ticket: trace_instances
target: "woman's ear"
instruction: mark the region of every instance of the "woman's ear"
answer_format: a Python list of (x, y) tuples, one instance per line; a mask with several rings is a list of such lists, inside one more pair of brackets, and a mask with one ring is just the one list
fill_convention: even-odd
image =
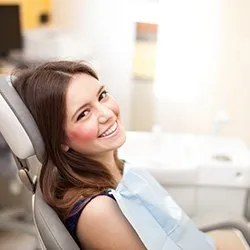
[(69, 146), (65, 144), (61, 144), (61, 147), (63, 151), (67, 152), (69, 150)]

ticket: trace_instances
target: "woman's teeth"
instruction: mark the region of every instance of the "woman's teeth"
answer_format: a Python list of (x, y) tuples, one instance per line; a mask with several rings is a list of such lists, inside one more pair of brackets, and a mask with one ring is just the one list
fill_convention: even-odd
[(116, 131), (118, 125), (116, 121), (112, 126), (112, 127), (107, 130), (102, 134), (101, 135), (100, 137), (105, 137), (110, 135)]

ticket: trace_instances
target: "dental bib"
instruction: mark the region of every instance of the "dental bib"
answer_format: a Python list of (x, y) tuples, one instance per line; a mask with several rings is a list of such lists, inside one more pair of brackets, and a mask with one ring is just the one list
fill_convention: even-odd
[(144, 169), (135, 167), (131, 165), (125, 164), (123, 177), (115, 190), (114, 189), (110, 190), (124, 215), (133, 227), (148, 250), (212, 250), (216, 249), (212, 241), (203, 232), (199, 231), (195, 225), (185, 213), (174, 201), (163, 187)]

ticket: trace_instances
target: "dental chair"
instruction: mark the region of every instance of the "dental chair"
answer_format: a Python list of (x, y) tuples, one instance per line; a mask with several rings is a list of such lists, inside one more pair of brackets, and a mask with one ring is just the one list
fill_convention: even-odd
[[(44, 150), (44, 144), (39, 131), (35, 122), (29, 111), (5, 75), (0, 75), (0, 131), (8, 144), (16, 160), (20, 178), (24, 184), (32, 193), (32, 201), (33, 217), (38, 237), (41, 243), (42, 249), (65, 250), (77, 250), (79, 248), (57, 215), (49, 205), (45, 203), (42, 196), (38, 180), (40, 167), (43, 160)], [(231, 220), (231, 218), (216, 218), (213, 216), (210, 218), (205, 216), (202, 218), (193, 218), (198, 227), (205, 232), (213, 230), (224, 229), (235, 229), (240, 231), (248, 245), (250, 245), (250, 230), (247, 226), (247, 222), (242, 218), (236, 218), (235, 220)]]

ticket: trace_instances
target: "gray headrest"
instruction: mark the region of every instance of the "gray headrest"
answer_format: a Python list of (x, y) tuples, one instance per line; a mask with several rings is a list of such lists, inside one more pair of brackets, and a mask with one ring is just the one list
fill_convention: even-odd
[(4, 75), (0, 75), (0, 132), (3, 136), (14, 154), (21, 159), (25, 159), (31, 156), (36, 155), (39, 161), (42, 162), (44, 158), (45, 149), (43, 140), (35, 122), (31, 114), (10, 82), (8, 76)]
[(34, 205), (34, 213), (33, 218), (38, 230), (40, 236), (46, 249), (61, 250), (79, 250), (78, 246), (73, 239), (53, 209), (43, 200), (39, 184), (38, 181), (36, 193), (34, 200), (33, 199)]

